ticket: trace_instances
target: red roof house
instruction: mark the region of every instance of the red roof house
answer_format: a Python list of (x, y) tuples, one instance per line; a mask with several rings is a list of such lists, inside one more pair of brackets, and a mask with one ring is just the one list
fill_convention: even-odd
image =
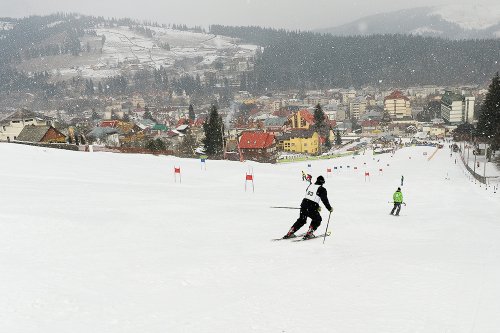
[(116, 120), (103, 120), (105, 121), (101, 121), (101, 123), (99, 127), (106, 127), (115, 128), (117, 127), (119, 122)]
[(244, 159), (257, 161), (262, 162), (276, 162), (276, 140), (274, 134), (263, 132), (254, 132), (246, 131), (241, 134), (239, 141), (239, 148), (242, 155)]

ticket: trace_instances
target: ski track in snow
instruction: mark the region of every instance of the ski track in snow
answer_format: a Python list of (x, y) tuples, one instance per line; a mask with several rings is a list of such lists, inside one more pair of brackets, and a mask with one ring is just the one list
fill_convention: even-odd
[[(0, 143), (1, 210), (0, 215), (0, 332), (11, 332), (291, 332), (496, 332), (500, 324), (497, 313), (500, 306), (500, 222), (500, 196), (471, 183), (446, 149), (440, 149), (429, 162), (427, 157), (436, 150), (431, 147), (413, 147), (400, 150), (394, 155), (364, 155), (328, 160), (272, 165), (249, 162), (207, 161), (206, 171), (200, 169), (200, 160), (158, 156), (75, 152)], [(273, 209), (269, 206), (299, 206), (305, 187), (301, 179), (302, 170), (315, 176), (324, 175), (330, 201), (334, 209), (330, 223), (333, 234), (326, 241), (292, 242), (270, 242), (284, 234), (298, 217), (298, 210)], [(399, 218), (389, 217), (391, 195), (399, 185), (401, 174), (405, 177), (403, 191), (405, 203)], [(255, 193), (244, 191), (245, 173), (252, 167), (255, 175)], [(343, 170), (327, 177), (325, 168), (343, 165)], [(175, 183), (173, 169), (181, 166), (182, 183)], [(317, 233), (323, 233), (329, 213), (323, 208), (323, 222)], [(365, 182), (364, 171), (370, 171), (371, 179)]]

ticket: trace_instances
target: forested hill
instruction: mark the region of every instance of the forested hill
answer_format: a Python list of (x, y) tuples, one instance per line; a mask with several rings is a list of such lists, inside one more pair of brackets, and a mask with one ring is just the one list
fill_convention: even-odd
[(239, 38), (246, 42), (261, 45), (264, 49), (256, 64), (255, 71), (256, 84), (260, 89), (287, 88), (320, 88), (336, 86), (390, 85), (406, 86), (429, 84), (449, 85), (464, 84), (485, 84), (500, 68), (500, 39), (476, 40), (451, 40), (428, 37), (401, 35), (384, 35), (339, 37), (331, 35), (308, 32), (278, 30), (256, 27), (237, 27), (214, 25), (210, 27), (210, 33)]

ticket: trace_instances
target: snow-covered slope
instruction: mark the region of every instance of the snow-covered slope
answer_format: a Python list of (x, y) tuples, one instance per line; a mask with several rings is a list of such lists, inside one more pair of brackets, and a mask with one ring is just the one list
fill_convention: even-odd
[[(500, 306), (500, 221), (500, 195), (470, 183), (444, 148), (428, 161), (435, 148), (424, 147), (406, 148), (391, 155), (369, 155), (314, 162), (279, 165), (217, 161), (208, 161), (205, 171), (198, 160), (151, 156), (72, 152), (0, 143), (0, 226), (0, 332), (12, 332), (343, 332), (496, 332), (500, 324), (498, 313)], [(325, 180), (334, 211), (330, 223), (333, 234), (323, 246), (321, 239), (300, 243), (269, 240), (283, 235), (299, 215), (297, 210), (273, 209), (269, 206), (298, 206), (304, 191), (300, 170), (325, 175), (326, 167), (342, 166), (343, 170)], [(403, 173), (405, 177), (403, 191), (406, 204), (400, 217), (389, 216), (390, 201)], [(255, 193), (244, 190), (244, 177), (251, 168), (255, 176)], [(173, 167), (181, 167), (182, 183), (174, 181)], [(325, 230), (327, 213), (323, 211), (324, 222), (318, 232)], [(371, 171), (371, 180), (365, 182), (364, 171)]]
[(458, 6), (456, 5), (445, 5), (436, 7), (429, 15), (437, 15), (446, 21), (457, 24), (463, 29), (472, 30), (483, 30), (499, 24), (500, 22), (500, 2), (486, 4), (476, 3), (463, 4)]
[(500, 4), (496, 3), (484, 4), (470, 3), (472, 4), (455, 4), (430, 7), (408, 9), (367, 16), (350, 23), (331, 28), (322, 29), (319, 31), (340, 35), (398, 34), (411, 34), (455, 39), (478, 38), (498, 38), (500, 29)]
[[(156, 27), (146, 27), (156, 32), (153, 38), (143, 36), (131, 30), (127, 27), (116, 27), (112, 28), (102, 28), (96, 29), (97, 36), (105, 36), (105, 42), (102, 48), (102, 53), (97, 60), (97, 65), (94, 59), (87, 65), (77, 67), (73, 66), (60, 70), (61, 74), (73, 76), (79, 73), (86, 77), (102, 78), (121, 74), (121, 63), (133, 63), (148, 68), (172, 67), (177, 60), (201, 58), (200, 64), (209, 65), (219, 57), (226, 57), (224, 50), (229, 50), (231, 55), (251, 57), (255, 54), (255, 49), (250, 49), (245, 45), (240, 47), (235, 39), (203, 33), (199, 33)], [(170, 51), (159, 47), (160, 43), (170, 45)]]

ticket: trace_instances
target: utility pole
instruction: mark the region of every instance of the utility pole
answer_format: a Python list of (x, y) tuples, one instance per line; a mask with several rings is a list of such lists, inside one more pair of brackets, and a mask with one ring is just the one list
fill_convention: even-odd
[(474, 156), (474, 172), (475, 174), (476, 164), (476, 160), (477, 154), (474, 150), (473, 152)]
[(486, 182), (486, 171), (487, 155), (487, 145), (485, 142), (485, 155), (484, 168), (483, 175), (485, 179), (485, 184)]

